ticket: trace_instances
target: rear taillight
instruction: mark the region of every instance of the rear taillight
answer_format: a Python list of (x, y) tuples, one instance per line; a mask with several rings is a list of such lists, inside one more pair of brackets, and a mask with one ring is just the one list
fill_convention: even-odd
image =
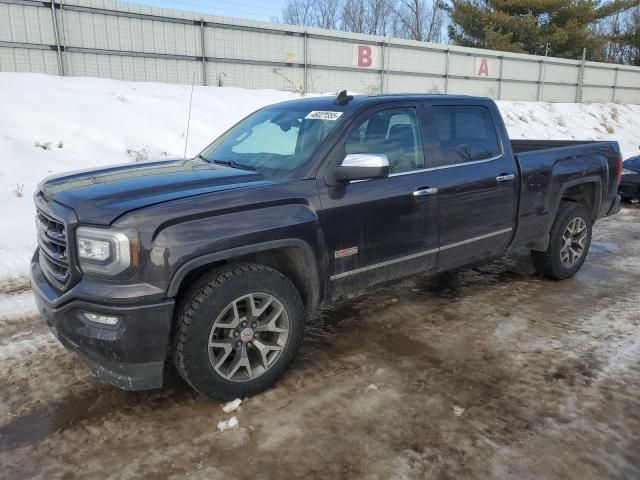
[(621, 180), (623, 168), (623, 158), (621, 154), (619, 157), (618, 155), (617, 169), (616, 180), (616, 184), (619, 184)]

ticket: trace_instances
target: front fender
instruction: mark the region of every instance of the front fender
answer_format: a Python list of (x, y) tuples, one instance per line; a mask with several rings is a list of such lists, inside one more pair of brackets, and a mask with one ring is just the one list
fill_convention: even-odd
[(307, 265), (315, 279), (321, 278), (321, 267), (323, 260), (322, 238), (318, 216), (305, 204), (288, 204), (193, 219), (182, 223), (170, 224), (157, 231), (152, 242), (146, 274), (153, 278), (163, 278), (167, 288), (167, 296), (171, 297), (176, 295), (182, 281), (190, 271), (204, 265), (231, 258), (283, 247), (298, 247), (304, 252)]
[(290, 247), (299, 248), (303, 252), (306, 262), (306, 266), (309, 270), (309, 274), (313, 284), (317, 285), (319, 281), (316, 256), (309, 244), (300, 239), (292, 238), (286, 238), (258, 243), (202, 255), (191, 259), (179, 267), (171, 279), (167, 292), (167, 296), (172, 297), (177, 295), (182, 282), (190, 272), (202, 266), (225, 260), (281, 248)]

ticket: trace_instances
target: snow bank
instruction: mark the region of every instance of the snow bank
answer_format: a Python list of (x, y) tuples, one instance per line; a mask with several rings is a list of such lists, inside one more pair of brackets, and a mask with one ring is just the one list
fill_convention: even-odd
[(619, 142), (624, 158), (640, 154), (640, 135), (637, 130), (640, 123), (640, 105), (602, 104), (586, 104), (527, 102), (516, 101), (512, 102), (498, 101), (498, 105), (501, 111), (510, 136), (519, 139), (564, 139), (587, 140), (615, 140)]
[[(37, 74), (0, 73), (0, 202), (5, 213), (3, 234), (0, 238), (0, 280), (27, 274), (29, 259), (35, 247), (34, 212), (31, 196), (40, 180), (53, 173), (102, 165), (154, 159), (183, 157), (190, 86), (131, 82), (92, 78), (67, 78)], [(498, 102), (513, 138), (539, 138), (618, 139), (627, 157), (638, 152), (637, 126), (640, 122), (640, 106), (607, 104), (599, 105), (552, 104), (524, 102)], [(231, 125), (249, 113), (265, 105), (298, 97), (295, 93), (278, 91), (195, 86), (187, 155), (194, 155)]]
[[(25, 275), (28, 270), (28, 262), (35, 247), (34, 210), (31, 197), (39, 181), (50, 174), (102, 165), (157, 159), (182, 157), (184, 152), (186, 127), (191, 86), (127, 82), (93, 78), (67, 78), (37, 74), (0, 73), (0, 203), (5, 211), (3, 234), (0, 238), (0, 280), (11, 275)], [(283, 91), (204, 87), (195, 86), (187, 155), (193, 156), (229, 127), (248, 114), (268, 104), (296, 98), (295, 94)]]

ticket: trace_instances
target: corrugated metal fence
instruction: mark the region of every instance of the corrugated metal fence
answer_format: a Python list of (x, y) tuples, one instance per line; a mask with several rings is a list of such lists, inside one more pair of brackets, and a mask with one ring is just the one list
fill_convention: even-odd
[(29, 72), (177, 83), (190, 83), (195, 75), (198, 84), (295, 90), (302, 92), (327, 92), (345, 88), (362, 93), (417, 92), (483, 95), (506, 100), (542, 100), (554, 102), (601, 102), (640, 103), (640, 68), (475, 49), (235, 19), (100, 0), (0, 0), (0, 71)]

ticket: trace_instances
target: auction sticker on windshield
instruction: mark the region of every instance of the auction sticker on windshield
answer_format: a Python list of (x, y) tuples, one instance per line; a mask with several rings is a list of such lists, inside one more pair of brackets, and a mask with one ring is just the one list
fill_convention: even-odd
[(341, 117), (344, 112), (328, 111), (311, 111), (304, 119), (310, 119), (325, 120), (334, 121)]

